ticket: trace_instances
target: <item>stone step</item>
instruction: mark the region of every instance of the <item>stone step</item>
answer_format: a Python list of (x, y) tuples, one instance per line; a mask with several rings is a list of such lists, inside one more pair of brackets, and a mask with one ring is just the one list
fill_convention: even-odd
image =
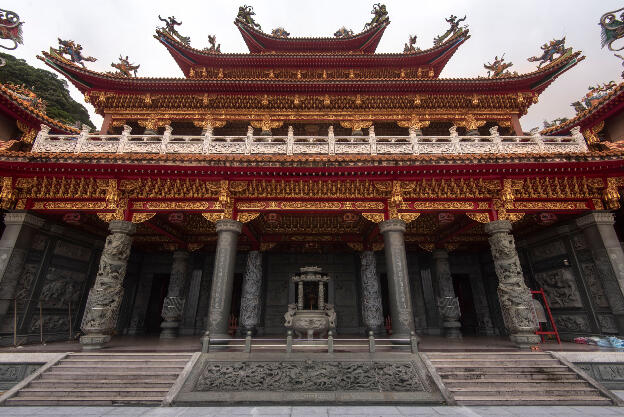
[(93, 380), (65, 380), (51, 379), (47, 380), (37, 379), (31, 382), (27, 387), (38, 388), (43, 388), (47, 387), (54, 388), (63, 388), (67, 389), (74, 388), (83, 388), (94, 386), (102, 388), (133, 388), (140, 384), (141, 387), (150, 388), (160, 388), (167, 391), (175, 382), (177, 378), (170, 378), (168, 379), (159, 380), (153, 379), (143, 379), (139, 381), (115, 380), (108, 380), (100, 379), (95, 381)]
[(158, 397), (162, 399), (167, 393), (169, 389), (139, 387), (118, 389), (110, 388), (90, 387), (66, 389), (60, 388), (53, 389), (49, 388), (32, 388), (28, 387), (23, 389), (18, 392), (17, 397), (74, 397), (78, 398), (85, 397), (95, 397), (93, 396), (103, 397)]
[(72, 353), (64, 359), (93, 360), (103, 361), (112, 360), (132, 359), (145, 360), (152, 360), (150, 359), (159, 360), (190, 360), (192, 355), (188, 354), (166, 353), (155, 354), (151, 353), (105, 353), (107, 354), (99, 353)]
[(489, 367), (493, 366), (510, 367), (523, 367), (546, 366), (562, 366), (558, 360), (550, 358), (552, 359), (535, 359), (517, 360), (513, 359), (507, 360), (498, 359), (494, 360), (490, 359), (476, 360), (459, 360), (455, 359), (441, 360), (430, 361), (435, 367), (447, 367), (451, 366), (464, 367), (468, 367), (472, 368), (477, 367)]
[(547, 374), (561, 372), (569, 372), (568, 367), (563, 365), (525, 366), (500, 366), (496, 365), (480, 366), (468, 366), (446, 365), (436, 365), (436, 369), (438, 369), (438, 373), (465, 372), (477, 372), (483, 374), (487, 374), (491, 373), (496, 374), (540, 374)]
[(600, 396), (600, 392), (592, 387), (566, 388), (559, 388), (556, 383), (551, 387), (547, 388), (543, 387), (532, 387), (531, 384), (523, 384), (526, 386), (518, 387), (520, 386), (506, 388), (502, 387), (491, 388), (483, 387), (449, 388), (455, 397), (462, 396), (489, 396), (496, 397), (501, 396), (516, 395), (529, 396), (532, 398), (538, 398), (552, 396), (566, 396), (569, 398), (575, 398), (581, 396)]
[(180, 372), (183, 368), (183, 366), (165, 366), (149, 364), (145, 365), (136, 364), (130, 365), (121, 365), (104, 363), (88, 365), (59, 364), (53, 367), (52, 372), (61, 371), (65, 372), (66, 371), (76, 372), (80, 371), (89, 372), (115, 372), (122, 371), (131, 372), (137, 370), (148, 372), (152, 370), (159, 371), (163, 371)]
[(166, 359), (116, 359), (112, 360), (92, 359), (83, 359), (71, 358), (60, 361), (58, 365), (71, 365), (94, 366), (98, 366), (104, 364), (108, 366), (114, 365), (123, 367), (126, 366), (146, 365), (163, 366), (174, 366), (182, 368), (188, 363), (188, 359), (178, 359), (174, 360)]
[(493, 372), (486, 374), (479, 372), (463, 372), (459, 371), (443, 372), (438, 371), (438, 373), (443, 380), (459, 380), (463, 381), (478, 380), (499, 379), (519, 381), (533, 381), (537, 380), (542, 381), (561, 381), (578, 380), (578, 375), (570, 371), (562, 371), (547, 373), (499, 373)]
[(504, 405), (508, 406), (521, 405), (555, 405), (559, 406), (564, 405), (603, 406), (613, 405), (608, 398), (593, 396), (559, 396), (535, 397), (531, 395), (523, 396), (514, 395), (516, 396), (500, 396), (496, 397), (480, 396), (455, 396), (455, 400), (461, 405)]
[(51, 371), (45, 372), (40, 376), (41, 380), (59, 379), (62, 380), (79, 380), (77, 379), (96, 381), (101, 379), (110, 380), (118, 380), (122, 379), (127, 380), (132, 380), (157, 379), (161, 378), (166, 379), (177, 378), (180, 372), (166, 372), (150, 371), (142, 372), (138, 371), (126, 372), (121, 371), (119, 372), (88, 372), (90, 373), (80, 372)]
[(529, 380), (530, 384), (528, 384), (524, 381), (520, 380), (509, 381), (508, 379), (485, 379), (481, 380), (477, 379), (467, 380), (461, 380), (449, 379), (444, 381), (444, 385), (450, 390), (461, 388), (481, 388), (493, 390), (498, 389), (520, 389), (526, 385), (538, 390), (547, 389), (551, 387), (555, 387), (558, 389), (568, 388), (573, 389), (579, 387), (591, 387), (588, 383), (580, 379), (574, 380), (551, 381)]
[(158, 397), (115, 397), (99, 396), (75, 398), (59, 397), (49, 396), (51, 397), (14, 397), (5, 401), (6, 406), (21, 406), (25, 405), (32, 406), (75, 406), (79, 405), (88, 406), (132, 405), (158, 405), (162, 402), (162, 398)]

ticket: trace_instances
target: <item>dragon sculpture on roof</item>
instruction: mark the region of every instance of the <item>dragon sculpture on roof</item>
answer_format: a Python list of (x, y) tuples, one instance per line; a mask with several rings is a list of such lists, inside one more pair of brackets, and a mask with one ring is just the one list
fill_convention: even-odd
[(483, 65), (488, 71), (488, 77), (493, 78), (499, 78), (505, 76), (512, 75), (510, 71), (506, 70), (514, 64), (510, 62), (505, 62), (504, 53), (500, 58), (496, 55), (492, 63), (488, 63)]
[(353, 30), (345, 28), (344, 26), (340, 28), (334, 33), (334, 36), (337, 38), (346, 38), (354, 36), (354, 34)]
[(239, 7), (239, 10), (236, 19), (248, 25), (258, 29), (258, 30), (262, 30), (260, 24), (256, 23), (253, 17), (255, 13), (252, 6), (244, 5)]
[(613, 42), (624, 37), (624, 13), (621, 13), (618, 20), (616, 14), (624, 10), (624, 7), (617, 10), (605, 13), (601, 18), (599, 24), (601, 27), (601, 39), (603, 49), (606, 45), (610, 51), (619, 51), (624, 49), (624, 45), (620, 48), (616, 49), (613, 48)]
[(417, 37), (416, 35), (409, 35), (409, 39), (408, 43), (405, 43), (403, 53), (413, 53), (421, 50), (419, 49), (421, 48), (416, 47)]
[(218, 53), (216, 54), (221, 53), (220, 46), (221, 45), (216, 43), (216, 35), (208, 35), (208, 41), (210, 45), (209, 47), (203, 48), (203, 51), (207, 52)]
[(531, 57), (527, 59), (530, 62), (539, 62), (538, 67), (539, 69), (544, 64), (553, 62), (555, 59), (555, 54), (559, 54), (559, 58), (560, 57), (565, 54), (566, 50), (565, 45), (565, 41), (566, 37), (565, 36), (559, 40), (555, 39), (542, 45), (541, 48), (543, 52), (542, 55), (538, 56)]
[(286, 29), (282, 27), (278, 27), (274, 29), (273, 29), (271, 33), (272, 36), (280, 38), (286, 38), (290, 36), (290, 33), (285, 30)]
[(183, 22), (178, 22), (175, 18), (175, 16), (170, 16), (166, 19), (163, 19), (159, 14), (158, 16), (159, 20), (165, 23), (165, 27), (161, 29), (163, 29), (171, 35), (178, 39), (182, 43), (186, 45), (190, 45), (190, 37), (186, 36), (183, 36), (177, 31), (176, 26), (180, 26)]
[(11, 11), (0, 9), (0, 39), (5, 39), (13, 41), (13, 47), (8, 47), (0, 44), (0, 47), (9, 50), (13, 50), (17, 48), (19, 44), (23, 44), (22, 33), (22, 29), (21, 27), (24, 22), (20, 21), (19, 15)]
[(595, 105), (598, 101), (607, 95), (615, 89), (617, 85), (614, 80), (609, 82), (601, 85), (592, 86), (588, 87), (588, 92), (583, 99), (572, 103), (571, 105), (575, 110), (577, 115), (579, 114)]
[(93, 57), (83, 55), (82, 48), (81, 44), (77, 44), (72, 40), (62, 40), (61, 38), (57, 38), (59, 43), (58, 49), (50, 48), (52, 52), (61, 57), (67, 59), (64, 55), (68, 55), (70, 61), (76, 64), (81, 64), (84, 68), (85, 66), (84, 62), (95, 62), (97, 59)]
[(373, 9), (370, 13), (374, 15), (369, 23), (365, 24), (364, 30), (366, 30), (385, 21), (389, 20), (389, 16), (385, 4), (378, 3), (373, 5)]
[(118, 70), (114, 75), (121, 75), (127, 77), (136, 77), (138, 68), (141, 66), (130, 63), (128, 55), (124, 59), (120, 54), (118, 63), (111, 63), (112, 67)]
[(433, 44), (435, 46), (439, 45), (452, 36), (466, 28), (467, 26), (460, 28), (459, 24), (466, 20), (466, 15), (460, 19), (454, 15), (452, 15), (447, 19), (444, 20), (450, 24), (450, 28), (443, 34), (434, 38)]

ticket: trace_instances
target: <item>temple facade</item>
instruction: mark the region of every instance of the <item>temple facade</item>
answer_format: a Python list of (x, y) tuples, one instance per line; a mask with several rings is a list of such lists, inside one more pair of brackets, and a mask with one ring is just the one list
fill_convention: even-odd
[(359, 34), (342, 27), (330, 38), (293, 38), (283, 27), (264, 33), (249, 6), (241, 7), (234, 22), (250, 51), (246, 54), (223, 53), (212, 35), (209, 48), (193, 49), (173, 16), (154, 35), (181, 68), (184, 78), (144, 78), (136, 76), (138, 66), (122, 58), (115, 73), (98, 73), (85, 67), (80, 45), (66, 40), (38, 57), (77, 87), (105, 120), (99, 132), (59, 131), (43, 123), (32, 145), (0, 149), (1, 198), (5, 224), (0, 244), (0, 340), (5, 345), (31, 340), (79, 337), (84, 349), (99, 349), (117, 335), (153, 335), (162, 339), (187, 335), (220, 340), (247, 334), (286, 337), (288, 320), (301, 311), (322, 311), (322, 329), (311, 337), (330, 331), (337, 337), (389, 336), (401, 343), (416, 335), (473, 336), (504, 336), (523, 348), (540, 343), (539, 323), (531, 291), (543, 289), (561, 338), (567, 340), (584, 335), (624, 335), (624, 256), (616, 223), (624, 177), (624, 153), (588, 137), (587, 126), (570, 122), (565, 130), (524, 133), (518, 120), (556, 78), (585, 58), (557, 39), (543, 46), (534, 71), (524, 75), (507, 71), (510, 65), (497, 57), (482, 78), (440, 79), (441, 70), (471, 34), (461, 19), (451, 15), (448, 30), (428, 49), (418, 49), (412, 36), (401, 53), (375, 53), (377, 44), (390, 22), (385, 6), (376, 5), (371, 20)]

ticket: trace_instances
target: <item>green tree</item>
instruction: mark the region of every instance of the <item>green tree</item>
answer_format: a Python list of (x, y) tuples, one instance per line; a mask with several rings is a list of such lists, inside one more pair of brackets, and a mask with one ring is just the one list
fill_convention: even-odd
[(71, 98), (68, 89), (67, 81), (59, 79), (57, 75), (49, 71), (33, 67), (29, 65), (22, 59), (18, 59), (11, 55), (0, 52), (0, 58), (6, 60), (6, 65), (0, 68), (0, 83), (12, 83), (24, 86), (30, 89), (47, 103), (46, 112), (47, 116), (69, 125), (74, 125), (78, 121), (91, 127), (96, 128), (90, 120), (88, 112), (86, 108)]

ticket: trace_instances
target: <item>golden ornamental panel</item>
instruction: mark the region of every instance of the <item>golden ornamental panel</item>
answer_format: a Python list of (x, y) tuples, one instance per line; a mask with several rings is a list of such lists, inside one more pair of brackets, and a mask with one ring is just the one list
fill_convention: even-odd
[(478, 212), (467, 212), (466, 215), (473, 220), (479, 223), (488, 223), (490, 222), (490, 218), (488, 213)]
[(238, 221), (242, 223), (247, 223), (257, 218), (260, 214), (259, 212), (244, 212), (242, 213), (238, 213), (237, 218)]
[(32, 203), (32, 209), (39, 210), (103, 210), (108, 208), (108, 204), (103, 201), (51, 201), (53, 202), (45, 201), (36, 201)]
[(132, 223), (141, 223), (151, 219), (152, 218), (157, 214), (155, 213), (133, 213), (132, 216)]
[(374, 223), (378, 223), (383, 222), (385, 217), (383, 213), (362, 213), (362, 216), (366, 219)]
[(210, 201), (136, 201), (131, 204), (133, 210), (161, 210), (165, 211), (172, 210), (207, 210), (218, 209), (216, 202)]
[(226, 218), (225, 217), (224, 213), (201, 213), (204, 218), (209, 221), (214, 223), (218, 221), (219, 220)]
[(417, 219), (420, 215), (420, 213), (398, 213), (398, 218), (402, 220), (406, 223), (409, 223)]
[(571, 201), (541, 201), (519, 202), (515, 201), (512, 205), (513, 209), (518, 210), (585, 210), (589, 208), (587, 202), (583, 201), (569, 202)]
[(410, 201), (412, 202), (407, 202), (407, 206), (411, 209), (418, 210), (471, 210), (475, 209), (475, 203), (470, 201)]

